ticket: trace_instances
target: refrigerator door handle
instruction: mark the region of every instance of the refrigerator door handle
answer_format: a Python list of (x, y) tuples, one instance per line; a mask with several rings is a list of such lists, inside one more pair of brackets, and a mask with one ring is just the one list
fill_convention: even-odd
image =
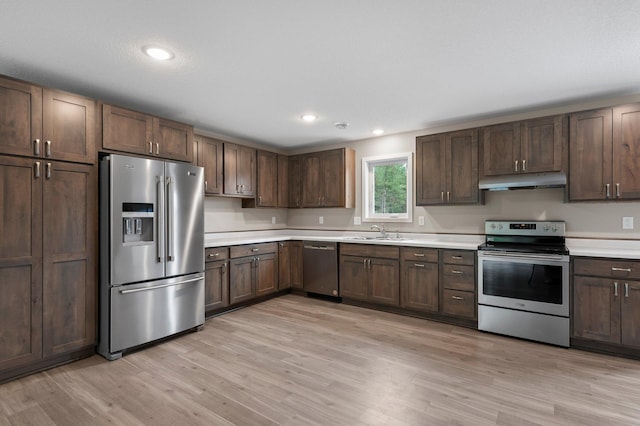
[(167, 242), (167, 261), (175, 261), (172, 253), (173, 237), (173, 218), (172, 211), (173, 207), (172, 202), (171, 191), (172, 177), (166, 177), (166, 190), (167, 210), (167, 237), (166, 235)]
[(157, 190), (156, 199), (156, 240), (157, 262), (160, 263), (163, 261), (164, 253), (164, 242), (162, 236), (164, 232), (162, 223), (161, 216), (163, 209), (163, 193), (164, 187), (163, 180), (162, 176), (156, 176), (156, 192)]
[(126, 289), (118, 291), (122, 294), (126, 294), (139, 292), (155, 290), (163, 288), (175, 286), (195, 282), (203, 280), (203, 277), (198, 277), (178, 282), (161, 285), (134, 289)]

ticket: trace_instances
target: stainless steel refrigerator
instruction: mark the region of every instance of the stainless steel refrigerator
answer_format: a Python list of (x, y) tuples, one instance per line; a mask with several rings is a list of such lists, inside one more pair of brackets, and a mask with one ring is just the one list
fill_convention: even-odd
[(100, 321), (98, 353), (110, 360), (119, 359), (124, 351), (204, 324), (204, 214), (203, 210), (204, 176), (203, 169), (193, 165), (117, 155), (109, 155), (100, 160)]

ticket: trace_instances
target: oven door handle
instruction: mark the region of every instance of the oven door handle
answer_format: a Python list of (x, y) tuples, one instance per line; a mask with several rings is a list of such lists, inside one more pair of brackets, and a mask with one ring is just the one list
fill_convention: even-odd
[(485, 258), (493, 257), (506, 258), (528, 259), (537, 260), (549, 260), (566, 261), (567, 256), (551, 254), (545, 254), (517, 253), (511, 252), (507, 253), (503, 252), (483, 251), (479, 252), (480, 257)]

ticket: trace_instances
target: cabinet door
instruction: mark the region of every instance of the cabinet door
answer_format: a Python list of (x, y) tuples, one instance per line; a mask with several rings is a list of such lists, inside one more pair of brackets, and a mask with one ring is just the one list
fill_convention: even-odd
[(444, 164), (446, 165), (446, 189), (447, 193), (446, 200), (448, 203), (455, 204), (478, 203), (479, 199), (478, 176), (478, 156), (477, 133), (477, 129), (472, 129), (448, 134), (446, 138), (446, 160)]
[(612, 197), (625, 200), (640, 199), (640, 103), (613, 108), (613, 182), (614, 189)]
[(41, 156), (43, 151), (42, 132), (42, 89), (28, 84), (0, 78), (0, 153), (27, 156)]
[(302, 160), (302, 192), (301, 196), (302, 200), (302, 207), (321, 207), (321, 177), (322, 173), (321, 158), (319, 153), (303, 155)]
[(438, 263), (415, 262), (405, 261), (403, 264), (403, 273), (401, 283), (402, 307), (430, 312), (438, 312), (439, 308)]
[(34, 173), (36, 160), (4, 156), (0, 156), (0, 342), (0, 380), (3, 376), (2, 371), (37, 361), (42, 357), (42, 175), (36, 179)]
[(235, 144), (225, 142), (223, 145), (223, 164), (224, 162), (223, 172), (224, 176), (223, 183), (224, 194), (229, 195), (239, 195), (241, 190), (238, 178), (239, 171), (238, 170), (238, 166), (240, 154), (240, 146)]
[(300, 241), (290, 241), (291, 259), (291, 287), (299, 289), (303, 289), (303, 243)]
[(103, 136), (102, 145), (104, 149), (144, 155), (154, 155), (154, 127), (152, 117), (141, 113), (105, 104), (103, 107)]
[(205, 263), (205, 312), (207, 312), (223, 308), (229, 305), (229, 282), (227, 270), (227, 261), (214, 261)]
[(260, 296), (276, 292), (278, 287), (278, 261), (277, 256), (274, 252), (269, 254), (264, 254), (257, 257), (255, 278), (256, 284), (256, 296)]
[(564, 128), (565, 126), (566, 116), (561, 115), (529, 120), (523, 122), (522, 129), (520, 168), (521, 172), (530, 173), (562, 171), (563, 167), (563, 151), (565, 136)]
[(256, 150), (248, 147), (240, 146), (237, 169), (238, 171), (238, 180), (242, 187), (241, 195), (251, 197), (255, 196), (256, 184)]
[(270, 152), (259, 150), (257, 152), (257, 182), (256, 207), (267, 207), (276, 208), (278, 200), (278, 158), (277, 154)]
[(340, 259), (339, 278), (340, 296), (347, 298), (361, 300), (367, 300), (367, 258), (348, 256), (341, 256)]
[(368, 260), (368, 274), (369, 290), (368, 299), (372, 302), (395, 306), (399, 306), (400, 281), (399, 262), (395, 260), (372, 258)]
[(621, 335), (620, 322), (620, 297), (622, 293), (621, 283), (619, 281), (617, 292), (613, 280), (591, 277), (575, 276), (574, 282), (573, 327), (573, 336), (586, 339), (619, 344)]
[(302, 184), (302, 156), (295, 156), (293, 157), (289, 157), (288, 162), (288, 173), (289, 177), (288, 194), (288, 208), (298, 208), (302, 206), (301, 194)]
[[(520, 149), (520, 122), (485, 127), (482, 131), (483, 165), (483, 176), (506, 175), (514, 174), (520, 171), (520, 163), (521, 158)], [(518, 160), (518, 165), (515, 164)]]
[(444, 204), (446, 193), (446, 157), (445, 150), (446, 146), (445, 139), (445, 134), (440, 134), (436, 135), (417, 137), (416, 148), (416, 205), (425, 205)]
[(233, 259), (229, 261), (229, 303), (233, 304), (254, 298), (255, 293), (254, 282), (254, 264), (255, 262), (253, 257), (242, 257), (244, 258)]
[(205, 195), (217, 195), (222, 193), (223, 185), (223, 154), (222, 150), (224, 142), (214, 139), (198, 135), (195, 138), (197, 142), (197, 165), (204, 168), (205, 190)]
[(640, 282), (634, 281), (624, 281), (621, 288), (622, 294), (621, 319), (622, 328), (621, 329), (621, 344), (629, 346), (640, 347)]
[(606, 200), (608, 192), (611, 197), (615, 191), (611, 186), (612, 178), (613, 151), (612, 146), (612, 110), (608, 108), (599, 110), (570, 114), (569, 176), (569, 197), (570, 201), (595, 200)]
[(45, 158), (93, 164), (96, 160), (95, 155), (95, 137), (96, 101), (87, 98), (52, 90), (44, 90), (43, 107), (43, 151)]
[(276, 206), (279, 208), (287, 208), (289, 201), (289, 183), (290, 181), (288, 171), (288, 166), (289, 164), (288, 157), (284, 155), (278, 155), (277, 160), (277, 201)]
[(278, 269), (279, 273), (278, 282), (278, 290), (283, 290), (291, 287), (291, 278), (292, 274), (291, 267), (291, 257), (290, 242), (280, 242), (278, 245)]
[(43, 295), (44, 352), (45, 356), (63, 353), (94, 345), (96, 340), (97, 309), (96, 311), (97, 269), (95, 261), (97, 257), (97, 174), (94, 166), (57, 162), (45, 164), (43, 200), (43, 258), (44, 272)]
[(189, 125), (160, 118), (155, 118), (157, 121), (157, 129), (154, 139), (154, 154), (160, 157), (178, 161), (185, 161), (191, 163), (193, 160), (193, 127)]
[(321, 167), (322, 169), (320, 184), (322, 189), (321, 194), (321, 203), (322, 207), (344, 207), (345, 203), (345, 152), (342, 148), (336, 150), (326, 151), (322, 153)]

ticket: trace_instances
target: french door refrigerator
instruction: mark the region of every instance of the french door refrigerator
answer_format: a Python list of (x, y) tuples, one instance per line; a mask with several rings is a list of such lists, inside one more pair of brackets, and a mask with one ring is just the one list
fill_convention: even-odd
[(118, 155), (109, 155), (100, 160), (100, 321), (98, 353), (110, 360), (119, 359), (124, 351), (204, 324), (204, 214), (203, 209), (204, 177), (203, 168), (191, 165)]

